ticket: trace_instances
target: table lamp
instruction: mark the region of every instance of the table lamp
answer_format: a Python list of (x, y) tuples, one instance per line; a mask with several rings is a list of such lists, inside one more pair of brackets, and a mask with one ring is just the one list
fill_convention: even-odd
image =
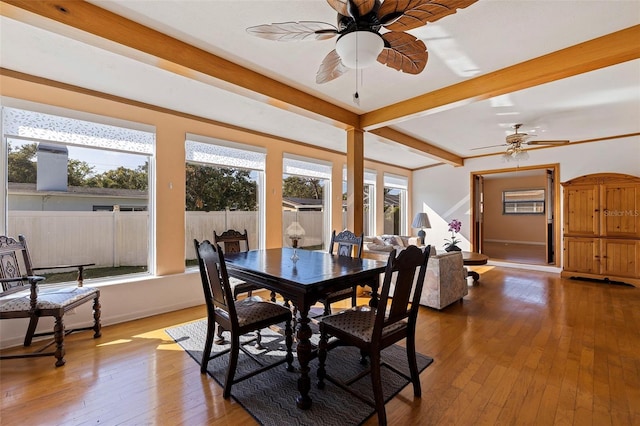
[(419, 228), (418, 236), (420, 241), (420, 245), (425, 245), (425, 240), (426, 233), (423, 228), (431, 228), (429, 219), (427, 213), (421, 212), (416, 214), (412, 223), (412, 228)]
[(294, 261), (298, 259), (297, 250), (299, 241), (303, 238), (306, 232), (302, 226), (297, 222), (292, 222), (286, 229), (285, 233), (291, 241), (294, 252), (291, 258)]

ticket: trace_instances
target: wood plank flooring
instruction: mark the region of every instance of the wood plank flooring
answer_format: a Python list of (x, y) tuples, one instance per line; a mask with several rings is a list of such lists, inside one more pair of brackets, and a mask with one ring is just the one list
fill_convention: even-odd
[[(421, 307), (417, 335), (417, 350), (435, 358), (434, 364), (421, 374), (422, 398), (415, 399), (410, 385), (387, 404), (388, 424), (452, 425), (640, 425), (640, 288), (560, 279), (556, 274), (507, 268), (484, 266), (474, 268), (481, 273), (480, 284), (472, 287), (462, 303), (456, 303), (440, 312)], [(202, 425), (255, 424), (255, 420), (236, 402), (223, 399), (221, 387), (207, 376), (200, 375), (199, 366), (163, 332), (167, 327), (205, 317), (203, 306), (103, 328), (103, 337), (94, 341), (89, 333), (74, 334), (67, 339), (66, 367), (56, 368), (52, 357), (28, 360), (4, 360), (0, 365), (0, 389), (2, 393), (0, 420), (1, 425)], [(377, 424), (375, 416), (365, 424)]]
[(547, 259), (546, 246), (540, 245), (509, 243), (490, 242), (484, 241), (482, 248), (483, 254), (489, 256), (491, 260), (512, 262), (528, 264), (543, 265), (548, 265)]

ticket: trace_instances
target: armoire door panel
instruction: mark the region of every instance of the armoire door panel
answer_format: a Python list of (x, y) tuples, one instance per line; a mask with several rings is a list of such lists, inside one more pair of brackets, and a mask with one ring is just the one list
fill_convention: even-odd
[(602, 191), (603, 211), (601, 216), (602, 220), (601, 232), (602, 236), (611, 237), (627, 237), (636, 238), (640, 237), (640, 186), (636, 184), (606, 184), (602, 186)]
[(600, 269), (599, 262), (599, 240), (594, 238), (584, 238), (566, 237), (564, 243), (564, 270), (569, 271), (582, 272), (594, 274), (598, 274)]
[(640, 241), (636, 240), (606, 239), (602, 239), (600, 251), (601, 255), (601, 274), (605, 276), (609, 275), (623, 277), (640, 277), (640, 266), (638, 261), (640, 258)]
[(564, 223), (564, 228), (563, 232), (565, 235), (586, 236), (599, 236), (599, 193), (597, 185), (576, 186), (565, 188)]

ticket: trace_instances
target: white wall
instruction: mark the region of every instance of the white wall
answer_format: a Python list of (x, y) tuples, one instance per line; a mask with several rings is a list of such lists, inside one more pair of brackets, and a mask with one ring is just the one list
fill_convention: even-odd
[[(203, 291), (198, 271), (194, 268), (185, 273), (160, 277), (150, 277), (139, 279), (131, 279), (101, 284), (84, 282), (86, 287), (95, 286), (100, 288), (101, 294), (101, 322), (103, 326), (109, 325), (199, 305), (204, 303)], [(28, 323), (28, 319), (7, 319), (0, 321), (0, 347), (5, 348), (22, 344)], [(75, 313), (67, 313), (63, 318), (66, 329), (83, 326), (89, 326), (93, 325), (92, 303), (90, 302), (76, 308)], [(53, 318), (41, 318), (38, 327), (38, 331), (53, 331)], [(105, 343), (111, 340), (109, 333), (104, 331), (99, 343)], [(86, 339), (92, 339), (92, 332), (85, 332)], [(33, 348), (39, 347), (34, 343)]]
[[(454, 218), (462, 221), (463, 225), (460, 233), (463, 238), (462, 249), (466, 250), (470, 248), (471, 224), (470, 210), (471, 192), (471, 173), (479, 171), (513, 168), (517, 167), (517, 163), (503, 161), (500, 155), (466, 160), (463, 167), (455, 167), (444, 165), (415, 171), (413, 177), (413, 211), (427, 211), (433, 228), (427, 230), (426, 244), (435, 244), (437, 249), (441, 249), (445, 238), (451, 237), (447, 231), (447, 223)], [(573, 178), (588, 174), (610, 172), (640, 176), (640, 136), (621, 139), (556, 147), (545, 149), (529, 150), (530, 159), (520, 162), (521, 167), (560, 163), (560, 181), (564, 182)]]

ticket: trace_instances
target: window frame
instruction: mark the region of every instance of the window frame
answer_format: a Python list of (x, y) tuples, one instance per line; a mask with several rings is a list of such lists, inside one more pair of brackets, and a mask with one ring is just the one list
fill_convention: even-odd
[[(332, 162), (327, 161), (311, 157), (306, 157), (287, 153), (283, 153), (283, 159), (282, 178), (284, 183), (285, 176), (294, 176), (310, 178), (316, 178), (326, 182), (323, 188), (323, 199), (322, 222), (323, 222), (321, 234), (322, 246), (325, 251), (328, 247), (331, 224), (332, 199), (331, 195), (332, 191), (332, 171), (334, 166)], [(282, 228), (284, 246), (288, 245), (284, 238), (284, 234), (287, 227), (283, 219), (283, 230)], [(307, 167), (308, 174), (304, 174), (304, 167)], [(299, 170), (295, 170), (297, 164)]]
[(529, 188), (527, 189), (514, 189), (502, 191), (502, 215), (544, 215), (546, 211), (546, 192), (544, 188)]
[[(240, 170), (245, 170), (256, 173), (256, 184), (257, 220), (256, 225), (257, 229), (256, 244), (249, 245), (253, 249), (258, 249), (266, 246), (266, 234), (265, 230), (266, 216), (266, 196), (264, 187), (266, 170), (266, 150), (250, 145), (194, 134), (188, 133), (185, 139), (185, 166), (190, 163), (217, 168), (224, 168)], [(212, 146), (214, 151), (219, 150), (221, 154), (215, 154), (210, 155), (210, 162), (203, 158), (195, 159), (190, 159), (188, 147), (189, 143), (199, 144)], [(240, 151), (246, 153), (244, 164), (243, 162), (242, 155), (235, 157), (231, 154), (241, 154)], [(226, 154), (223, 154), (225, 151), (230, 151)]]

